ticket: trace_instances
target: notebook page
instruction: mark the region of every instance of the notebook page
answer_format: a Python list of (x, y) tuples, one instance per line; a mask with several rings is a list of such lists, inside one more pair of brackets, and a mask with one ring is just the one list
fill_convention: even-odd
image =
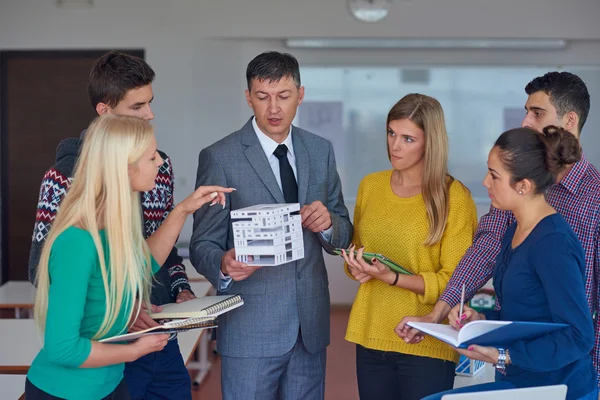
[(510, 321), (499, 321), (479, 320), (470, 322), (463, 327), (458, 333), (458, 344), (464, 343), (472, 339), (483, 335), (487, 333), (495, 330), (503, 326), (507, 325), (511, 323)]

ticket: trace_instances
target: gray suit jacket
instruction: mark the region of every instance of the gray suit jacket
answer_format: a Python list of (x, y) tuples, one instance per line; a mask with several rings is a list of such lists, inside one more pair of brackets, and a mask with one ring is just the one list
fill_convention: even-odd
[[(304, 259), (278, 266), (260, 268), (244, 280), (232, 283), (227, 294), (241, 294), (245, 303), (242, 307), (220, 316), (217, 332), (218, 349), (223, 355), (241, 357), (271, 357), (283, 355), (294, 347), (300, 327), (304, 345), (311, 354), (324, 350), (330, 341), (330, 306), (328, 280), (319, 234), (303, 229)], [(250, 119), (244, 127), (201, 151), (199, 157), (196, 186), (215, 184), (238, 189), (228, 196), (226, 208), (205, 205), (194, 214), (194, 230), (190, 245), (190, 257), (195, 268), (219, 289), (221, 259), (225, 252), (234, 247), (229, 211), (258, 204), (285, 203), (283, 195), (254, 130)], [(351, 241), (353, 230), (343, 199), (341, 184), (337, 171), (332, 144), (328, 140), (293, 126), (292, 136), (296, 163), (300, 206), (319, 200), (327, 207), (331, 215), (333, 228), (331, 243), (336, 247), (347, 247)]]

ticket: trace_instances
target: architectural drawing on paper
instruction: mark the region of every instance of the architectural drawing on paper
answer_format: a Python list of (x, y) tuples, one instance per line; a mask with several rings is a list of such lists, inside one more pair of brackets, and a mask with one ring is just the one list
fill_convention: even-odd
[(291, 204), (262, 204), (231, 211), (231, 216), (236, 254), (236, 260), (250, 265), (271, 266), (279, 265), (304, 258), (304, 248), (301, 218), (298, 212), (300, 208), (298, 203)]

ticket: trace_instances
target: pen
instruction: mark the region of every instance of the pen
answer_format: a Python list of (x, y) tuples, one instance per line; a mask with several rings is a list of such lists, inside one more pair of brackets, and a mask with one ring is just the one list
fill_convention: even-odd
[(458, 321), (459, 319), (459, 328), (460, 328), (462, 324), (463, 308), (464, 303), (465, 299), (465, 285), (463, 282), (461, 297), (459, 312)]

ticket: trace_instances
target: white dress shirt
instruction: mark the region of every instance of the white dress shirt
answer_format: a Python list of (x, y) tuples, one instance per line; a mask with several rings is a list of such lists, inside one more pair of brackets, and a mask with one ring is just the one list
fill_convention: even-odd
[[(269, 163), (274, 174), (280, 189), (283, 191), (281, 181), (279, 163), (279, 159), (273, 154), (276, 148), (281, 144), (286, 145), (288, 149), (287, 156), (289, 162), (292, 168), (297, 183), (298, 180), (296, 162), (296, 160), (293, 146), (292, 133), (292, 126), (290, 126), (290, 130), (286, 138), (283, 142), (279, 143), (275, 141), (261, 131), (256, 122), (255, 116), (252, 120), (252, 125)], [(321, 233), (326, 241), (331, 240), (332, 227), (331, 227), (321, 232)]]
[(273, 172), (277, 181), (279, 188), (283, 190), (282, 186), (280, 173), (279, 160), (273, 153), (280, 144), (286, 145), (287, 149), (287, 157), (290, 165), (291, 165), (296, 181), (298, 181), (295, 155), (293, 147), (292, 134), (292, 129), (290, 125), (290, 130), (286, 138), (283, 142), (279, 143), (275, 141), (261, 131), (256, 122), (256, 118), (252, 118), (252, 125)]
[[(280, 144), (284, 144), (288, 148), (287, 155), (288, 160), (292, 168), (296, 181), (298, 180), (295, 154), (294, 151), (292, 137), (292, 128), (290, 125), (290, 130), (286, 138), (283, 142), (279, 143), (275, 141), (261, 131), (256, 122), (255, 116), (252, 120), (252, 125), (263, 150), (272, 170), (279, 187), (283, 192), (280, 173), (279, 160), (273, 153)], [(229, 276), (225, 276), (221, 270), (220, 276), (219, 289), (223, 291), (227, 290), (233, 279)], [(321, 232), (322, 237), (328, 242), (331, 238), (333, 227), (331, 227)]]

